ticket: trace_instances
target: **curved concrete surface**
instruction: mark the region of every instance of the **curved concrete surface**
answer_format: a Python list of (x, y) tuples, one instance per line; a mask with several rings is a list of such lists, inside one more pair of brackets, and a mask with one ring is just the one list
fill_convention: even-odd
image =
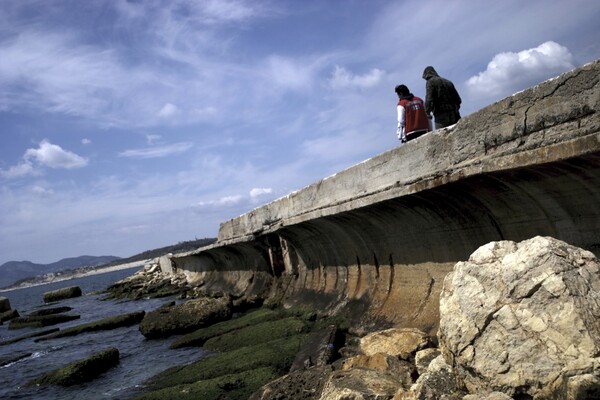
[(190, 281), (203, 286), (207, 292), (226, 291), (237, 297), (261, 298), (306, 306), (327, 314), (343, 313), (364, 325), (418, 327), (432, 333), (437, 329), (439, 292), (445, 275), (459, 261), (467, 259), (476, 248), (491, 241), (508, 239), (518, 241), (538, 235), (551, 236), (600, 254), (600, 60), (500, 101), (465, 118), (453, 127), (433, 132), (222, 224), (217, 243), (190, 253), (175, 255), (172, 260), (176, 269), (185, 271)]

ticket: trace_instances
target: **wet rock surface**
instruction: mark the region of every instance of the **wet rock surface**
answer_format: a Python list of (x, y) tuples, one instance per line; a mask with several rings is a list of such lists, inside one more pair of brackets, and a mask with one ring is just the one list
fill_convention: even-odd
[(9, 321), (15, 318), (20, 316), (17, 310), (12, 308), (9, 299), (0, 295), (0, 325), (7, 321)]
[(0, 341), (0, 346), (14, 343), (27, 339), (35, 337), (50, 335), (51, 334), (59, 331), (59, 328), (49, 328), (51, 329), (40, 330), (42, 331), (37, 331), (27, 334), (18, 337)]
[(92, 380), (101, 374), (119, 363), (119, 351), (115, 348), (108, 348), (99, 352), (93, 354), (88, 358), (72, 363), (41, 376), (29, 382), (28, 385), (50, 385), (71, 386), (80, 384)]
[(82, 333), (91, 332), (102, 330), (107, 330), (134, 325), (139, 323), (143, 318), (146, 312), (142, 311), (137, 311), (135, 312), (129, 313), (111, 317), (67, 328), (46, 336), (41, 337), (35, 340), (37, 342), (57, 338), (77, 335)]
[(9, 321), (20, 316), (19, 312), (15, 309), (10, 309), (1, 313), (0, 314), (0, 324), (5, 323), (3, 322)]
[(34, 311), (29, 313), (28, 316), (30, 317), (34, 317), (50, 315), (62, 313), (64, 313), (72, 310), (72, 308), (67, 306), (63, 306), (61, 307), (57, 307), (45, 308)]
[(30, 315), (23, 317), (18, 317), (11, 320), (9, 324), (9, 329), (37, 328), (49, 326), (58, 324), (78, 319), (80, 318), (80, 315), (74, 314), (50, 314), (46, 315)]
[(251, 311), (240, 317), (226, 321), (214, 324), (206, 328), (197, 330), (191, 333), (181, 336), (173, 341), (170, 348), (174, 349), (184, 347), (202, 346), (209, 339), (245, 328), (269, 321), (277, 320), (283, 318), (286, 313), (282, 314), (280, 310), (263, 307), (263, 308)]
[(62, 288), (44, 293), (43, 297), (44, 303), (49, 303), (71, 298), (78, 297), (82, 295), (81, 287), (76, 286), (72, 286), (70, 287)]
[(139, 327), (140, 331), (145, 337), (150, 339), (167, 337), (176, 334), (188, 333), (195, 330), (230, 318), (232, 314), (232, 310), (231, 299), (226, 296), (219, 298), (204, 298), (189, 300), (184, 303), (175, 305), (168, 307), (161, 307), (146, 314), (141, 322)]
[(0, 297), (0, 313), (2, 313), (10, 310), (11, 308), (10, 300), (8, 298), (1, 296)]

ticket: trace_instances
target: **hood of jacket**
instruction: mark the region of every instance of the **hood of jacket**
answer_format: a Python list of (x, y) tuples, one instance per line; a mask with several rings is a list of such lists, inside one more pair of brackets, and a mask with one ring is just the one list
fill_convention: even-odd
[(427, 80), (433, 77), (437, 77), (439, 76), (435, 69), (431, 66), (427, 66), (424, 70), (422, 78), (426, 80)]

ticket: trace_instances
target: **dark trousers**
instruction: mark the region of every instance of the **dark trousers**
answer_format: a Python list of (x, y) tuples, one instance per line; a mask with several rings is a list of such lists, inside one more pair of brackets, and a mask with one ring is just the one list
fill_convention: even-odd
[(450, 113), (446, 113), (435, 115), (435, 130), (439, 129), (452, 125), (456, 123), (460, 120), (461, 116), (458, 112), (448, 112)]

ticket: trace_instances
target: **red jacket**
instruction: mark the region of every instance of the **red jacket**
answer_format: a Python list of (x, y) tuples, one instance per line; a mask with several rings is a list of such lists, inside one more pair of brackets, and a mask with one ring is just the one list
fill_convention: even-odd
[(404, 135), (408, 137), (412, 134), (418, 132), (425, 132), (429, 131), (429, 122), (426, 114), (423, 100), (416, 96), (412, 96), (412, 98), (403, 98), (397, 104), (403, 108), (399, 113), (399, 125), (402, 125)]

